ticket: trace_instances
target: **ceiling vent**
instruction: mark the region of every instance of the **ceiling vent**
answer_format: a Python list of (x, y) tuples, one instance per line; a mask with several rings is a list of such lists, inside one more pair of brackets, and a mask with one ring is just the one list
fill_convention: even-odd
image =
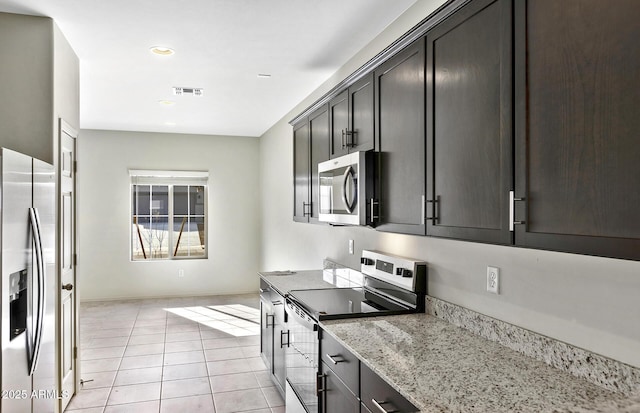
[(172, 90), (173, 90), (173, 94), (177, 96), (184, 96), (189, 95), (199, 97), (203, 96), (203, 88), (197, 88), (177, 87), (173, 87)]

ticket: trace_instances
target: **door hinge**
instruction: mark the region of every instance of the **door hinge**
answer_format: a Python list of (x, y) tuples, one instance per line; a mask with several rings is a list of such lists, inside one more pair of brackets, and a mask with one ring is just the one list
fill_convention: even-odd
[(73, 256), (73, 265), (74, 267), (77, 266), (77, 253), (74, 253)]
[(73, 172), (74, 174), (77, 173), (77, 160), (74, 160), (73, 163)]
[(76, 359), (77, 359), (77, 347), (78, 346), (74, 347), (73, 352), (73, 358)]

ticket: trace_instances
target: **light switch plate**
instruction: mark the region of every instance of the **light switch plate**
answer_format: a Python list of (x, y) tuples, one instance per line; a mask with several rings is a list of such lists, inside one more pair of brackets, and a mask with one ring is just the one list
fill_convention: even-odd
[(354, 240), (350, 239), (349, 242), (349, 254), (352, 255), (354, 254)]

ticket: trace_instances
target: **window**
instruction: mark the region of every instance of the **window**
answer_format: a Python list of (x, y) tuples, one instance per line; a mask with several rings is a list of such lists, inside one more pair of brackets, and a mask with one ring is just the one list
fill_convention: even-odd
[(135, 261), (154, 260), (207, 258), (207, 213), (207, 172), (165, 171), (150, 171), (130, 170), (132, 203), (131, 248), (131, 259)]

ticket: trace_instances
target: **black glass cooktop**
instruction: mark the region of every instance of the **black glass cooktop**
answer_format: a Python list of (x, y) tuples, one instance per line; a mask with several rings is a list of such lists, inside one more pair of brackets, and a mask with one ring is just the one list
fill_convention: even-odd
[(337, 288), (333, 289), (292, 290), (289, 294), (289, 299), (300, 306), (317, 320), (384, 315), (399, 314), (415, 312), (415, 308), (400, 304), (364, 288)]

